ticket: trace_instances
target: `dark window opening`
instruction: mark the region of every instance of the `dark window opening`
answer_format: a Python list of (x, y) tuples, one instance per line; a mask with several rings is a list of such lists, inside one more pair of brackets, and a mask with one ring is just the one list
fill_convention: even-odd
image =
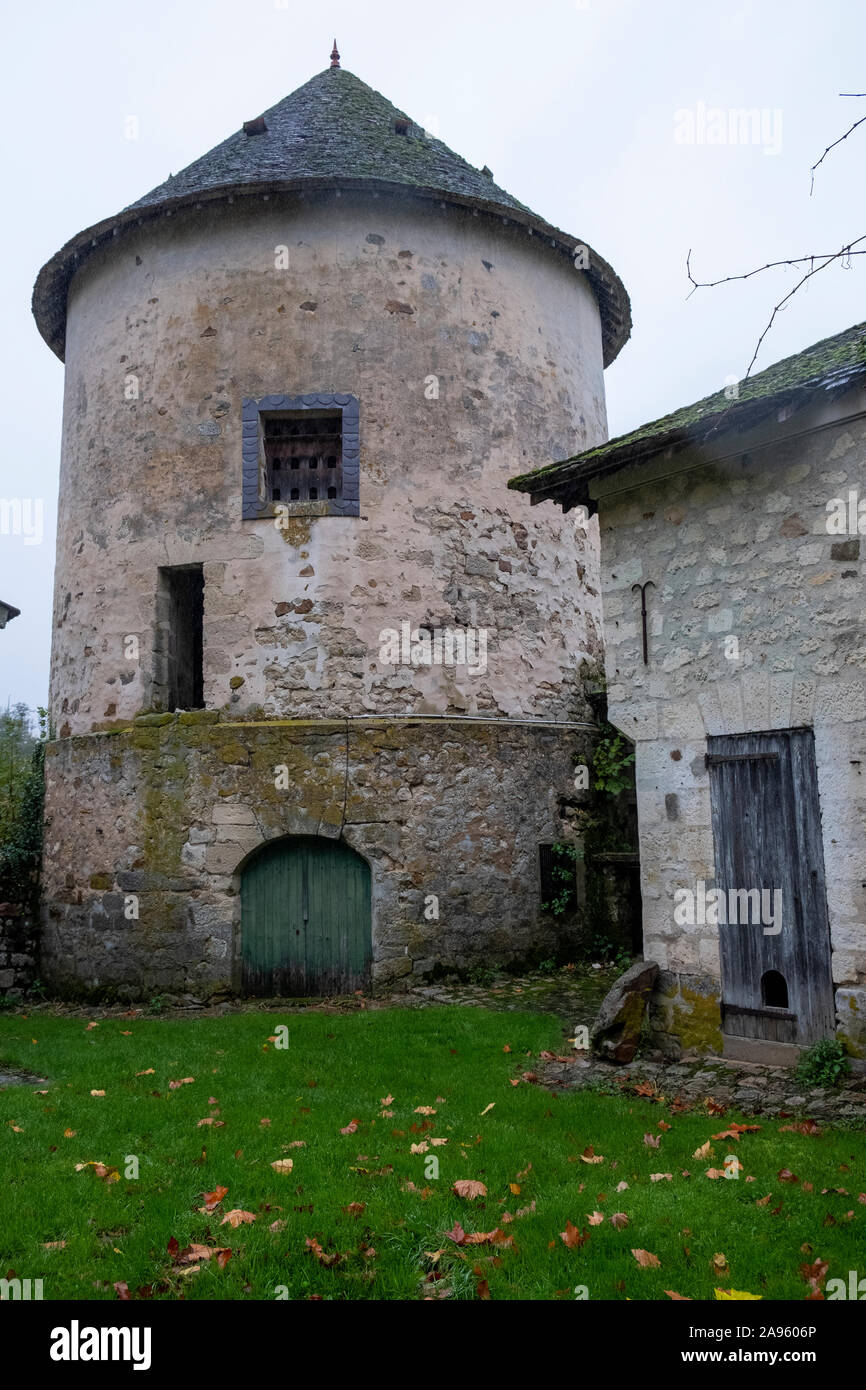
[(543, 843), (539, 848), (539, 859), (541, 902), (542, 910), (552, 912), (556, 915), (573, 912), (577, 906), (575, 859), (567, 846)]
[(279, 501), (282, 495), (281, 480), (286, 469), (292, 472), (294, 485), (290, 491), (290, 500), (295, 502), (318, 501), (321, 495), (316, 476), (321, 466), (329, 469), (327, 497), (331, 500), (342, 500), (342, 411), (307, 409), (300, 411), (262, 414), (268, 496), (271, 501)]
[(771, 969), (763, 975), (761, 981), (762, 1001), (764, 1006), (788, 1009), (788, 990), (786, 980), (780, 972)]
[(203, 567), (199, 565), (159, 568), (157, 600), (156, 682), (159, 701), (168, 711), (203, 708), (203, 631), (204, 589)]

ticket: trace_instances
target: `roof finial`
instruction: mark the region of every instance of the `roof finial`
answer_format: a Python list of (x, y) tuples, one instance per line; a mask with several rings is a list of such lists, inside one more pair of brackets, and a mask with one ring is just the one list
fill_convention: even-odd
[(330, 65), (331, 69), (340, 68), (340, 55), (337, 48), (337, 42), (335, 37), (333, 49), (330, 56), (331, 60)]

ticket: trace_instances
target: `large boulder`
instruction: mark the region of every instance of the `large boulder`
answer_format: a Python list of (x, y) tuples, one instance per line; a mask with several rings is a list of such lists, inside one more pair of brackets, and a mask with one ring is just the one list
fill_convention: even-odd
[(659, 968), (654, 961), (637, 961), (618, 978), (603, 1001), (591, 1031), (591, 1048), (601, 1059), (623, 1064), (633, 1061), (640, 1040), (642, 1024)]

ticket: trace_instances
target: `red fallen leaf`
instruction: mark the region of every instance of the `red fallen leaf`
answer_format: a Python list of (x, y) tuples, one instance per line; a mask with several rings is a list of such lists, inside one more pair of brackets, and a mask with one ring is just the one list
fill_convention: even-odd
[(129, 1291), (128, 1285), (124, 1281), (120, 1281), (113, 1284), (118, 1300), (125, 1301), (131, 1301), (132, 1296)]
[(602, 1224), (604, 1220), (604, 1216), (603, 1213), (597, 1211), (587, 1215), (588, 1224), (591, 1226), (596, 1226)]
[(799, 1180), (791, 1171), (785, 1168), (776, 1173), (780, 1181), (793, 1184), (799, 1182)]
[(340, 1129), (340, 1133), (344, 1135), (350, 1135), (356, 1132), (359, 1127), (359, 1121), (353, 1118), (346, 1127)]
[(707, 1110), (710, 1115), (723, 1115), (726, 1111), (726, 1107), (715, 1102), (712, 1097), (706, 1097), (704, 1103)]
[(167, 1251), (173, 1260), (179, 1251), (179, 1244), (175, 1237), (171, 1236), (167, 1245)]
[(661, 1136), (655, 1136), (651, 1133), (644, 1133), (643, 1140), (644, 1145), (653, 1148), (659, 1148), (660, 1146)]
[(449, 1239), (458, 1245), (462, 1245), (465, 1241), (466, 1237), (466, 1233), (460, 1225), (458, 1221), (450, 1231), (445, 1232), (445, 1237)]
[(85, 1031), (90, 1031), (93, 1029), (98, 1027), (100, 1025), (96, 1022), (89, 1022), (86, 1026)]
[(814, 1186), (811, 1182), (805, 1181), (802, 1184), (802, 1191), (810, 1193), (814, 1191)]
[(207, 1117), (197, 1122), (197, 1127), (209, 1126), (218, 1127), (225, 1127), (225, 1122), (221, 1120), (211, 1117)]
[(731, 1138), (738, 1141), (740, 1136), (745, 1133), (758, 1131), (762, 1127), (759, 1125), (741, 1125), (736, 1122), (731, 1122), (729, 1126), (724, 1130), (716, 1134), (711, 1135), (713, 1139), (720, 1139)]
[(227, 1247), (216, 1249), (212, 1252), (219, 1268), (224, 1269), (232, 1256), (232, 1249)]
[(798, 1271), (802, 1279), (809, 1284), (814, 1290), (818, 1290), (824, 1282), (829, 1271), (829, 1263), (818, 1258), (812, 1265), (805, 1263), (800, 1265)]
[(660, 1261), (657, 1256), (643, 1249), (632, 1249), (631, 1253), (641, 1267), (660, 1267)]
[(177, 1080), (169, 1080), (169, 1089), (174, 1090), (179, 1089), (181, 1086), (194, 1083), (194, 1077), (188, 1077)]
[(807, 1120), (793, 1124), (780, 1127), (779, 1132), (792, 1132), (808, 1136), (818, 1136), (823, 1132), (814, 1120), (808, 1119)]
[(675, 1301), (693, 1301), (689, 1296), (685, 1296), (670, 1290), (665, 1290), (666, 1296)]
[(331, 1267), (342, 1261), (345, 1257), (339, 1252), (327, 1253), (316, 1238), (312, 1238), (306, 1237), (306, 1245), (317, 1261), (325, 1267)]
[(847, 1189), (840, 1187), (836, 1188), (828, 1188), (822, 1189), (821, 1195), (843, 1195), (848, 1196), (849, 1194)]
[(765, 1197), (760, 1199), (756, 1199), (756, 1205), (760, 1207), (764, 1207), (768, 1205), (772, 1198), (772, 1193), (765, 1195)]
[(366, 1203), (353, 1202), (343, 1209), (344, 1211), (356, 1218), (362, 1214), (365, 1209)]
[(560, 1233), (560, 1238), (568, 1249), (573, 1249), (578, 1248), (589, 1240), (589, 1232), (581, 1233), (579, 1229), (569, 1220), (566, 1221), (566, 1230)]
[(502, 1049), (503, 1053), (510, 1053), (512, 1049), (508, 1044), (505, 1044)]
[(228, 1187), (221, 1186), (217, 1186), (212, 1192), (203, 1194), (206, 1212), (212, 1211), (221, 1202), (223, 1198), (228, 1192)]
[(614, 1228), (618, 1230), (625, 1228), (628, 1224), (628, 1216), (623, 1213), (613, 1213), (609, 1219)]
[(657, 1086), (653, 1082), (644, 1081), (635, 1086), (634, 1090), (636, 1095), (647, 1097), (654, 1096), (657, 1092)]
[(490, 1295), (489, 1286), (487, 1280), (483, 1279), (480, 1279), (477, 1284), (477, 1291), (479, 1299), (484, 1300), (490, 1300)]
[(535, 1212), (536, 1208), (536, 1201), (534, 1198), (529, 1205), (518, 1209), (515, 1215), (516, 1219)]
[(663, 1121), (657, 1122), (657, 1128), (667, 1131), (671, 1129), (671, 1125)]
[(522, 1073), (523, 1080), (531, 1084), (536, 1084), (540, 1081), (538, 1075), (533, 1072), (530, 1071)]

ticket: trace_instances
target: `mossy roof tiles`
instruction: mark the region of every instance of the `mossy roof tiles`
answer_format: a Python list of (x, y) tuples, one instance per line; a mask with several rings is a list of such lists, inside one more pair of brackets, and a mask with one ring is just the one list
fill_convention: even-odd
[[(34, 289), (33, 310), (42, 336), (61, 358), (64, 350), (67, 289), (74, 272), (94, 249), (116, 236), (126, 227), (186, 205), (255, 193), (346, 188), (388, 191), (438, 200), (509, 218), (570, 258), (580, 241), (550, 225), (496, 184), (487, 172), (476, 169), (346, 69), (329, 67), (264, 113), (264, 132), (252, 135), (240, 130), (118, 214), (78, 234), (42, 268)], [(600, 305), (605, 362), (612, 361), (629, 335), (631, 323), (628, 295), (612, 268), (590, 249), (587, 273)], [(408, 122), (407, 134), (397, 134), (396, 122)]]

